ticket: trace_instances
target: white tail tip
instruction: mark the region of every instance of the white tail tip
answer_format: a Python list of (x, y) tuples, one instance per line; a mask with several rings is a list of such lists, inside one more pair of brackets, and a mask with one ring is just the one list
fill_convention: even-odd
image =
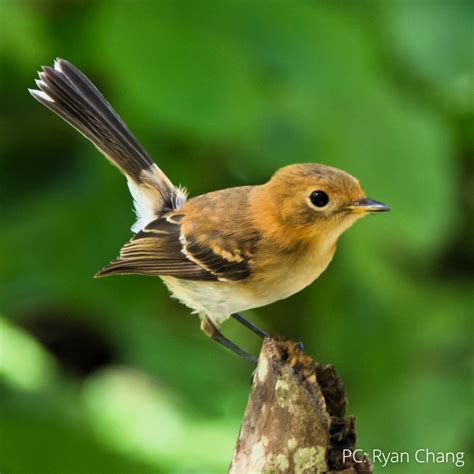
[(33, 97), (45, 100), (46, 101), (55, 103), (54, 102), (54, 100), (47, 94), (43, 91), (32, 89), (28, 89), (29, 92)]

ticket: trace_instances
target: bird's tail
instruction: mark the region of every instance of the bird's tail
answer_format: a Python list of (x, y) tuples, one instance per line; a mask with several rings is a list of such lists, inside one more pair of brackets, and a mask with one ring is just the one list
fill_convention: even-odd
[(39, 102), (58, 115), (93, 143), (128, 179), (130, 190), (134, 199), (138, 220), (133, 230), (138, 230), (166, 210), (173, 209), (180, 206), (186, 199), (184, 192), (174, 186), (167, 177), (158, 167), (96, 87), (83, 73), (66, 60), (57, 59), (52, 67), (43, 66), (36, 83), (39, 90), (29, 89), (31, 95)]

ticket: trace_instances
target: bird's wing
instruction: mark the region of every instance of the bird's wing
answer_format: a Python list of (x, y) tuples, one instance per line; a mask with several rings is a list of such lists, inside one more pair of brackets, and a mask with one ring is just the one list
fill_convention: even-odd
[(155, 220), (134, 236), (121, 250), (119, 258), (102, 269), (96, 276), (105, 276), (113, 274), (141, 274), (161, 276), (172, 276), (183, 279), (209, 281), (237, 281), (248, 277), (251, 272), (256, 241), (256, 235), (248, 231), (246, 240), (236, 239), (233, 230), (229, 236), (216, 228), (201, 229), (199, 224), (202, 220), (193, 223), (191, 219), (180, 211), (175, 211)]
[(237, 241), (233, 238), (218, 231), (207, 234), (182, 234), (182, 251), (188, 259), (214, 276), (220, 281), (235, 281), (242, 280), (250, 276), (252, 269), (254, 250), (252, 242), (248, 241)]

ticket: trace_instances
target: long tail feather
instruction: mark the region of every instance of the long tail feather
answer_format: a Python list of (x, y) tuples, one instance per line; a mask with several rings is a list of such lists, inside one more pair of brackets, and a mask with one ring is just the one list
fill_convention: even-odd
[(54, 64), (54, 68), (46, 67), (39, 74), (40, 79), (36, 83), (40, 90), (29, 90), (33, 97), (62, 118), (75, 128), (93, 143), (114, 164), (125, 174), (139, 183), (141, 172), (150, 168), (154, 162), (103, 96), (87, 77), (71, 64), (65, 60), (57, 59)]
[(36, 84), (40, 90), (28, 89), (32, 96), (39, 102), (62, 118), (88, 139), (127, 177), (130, 190), (134, 199), (138, 220), (131, 230), (137, 231), (165, 211), (178, 208), (186, 201), (185, 191), (175, 187), (155, 163), (100, 92), (86, 76), (68, 61), (58, 58), (54, 63), (54, 68), (43, 66)]

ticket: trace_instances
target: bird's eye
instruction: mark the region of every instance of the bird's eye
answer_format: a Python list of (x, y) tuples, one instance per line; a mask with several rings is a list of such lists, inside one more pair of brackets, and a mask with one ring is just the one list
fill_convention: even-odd
[(320, 208), (324, 207), (328, 204), (329, 200), (329, 196), (323, 191), (313, 191), (310, 196), (310, 199), (313, 205)]

